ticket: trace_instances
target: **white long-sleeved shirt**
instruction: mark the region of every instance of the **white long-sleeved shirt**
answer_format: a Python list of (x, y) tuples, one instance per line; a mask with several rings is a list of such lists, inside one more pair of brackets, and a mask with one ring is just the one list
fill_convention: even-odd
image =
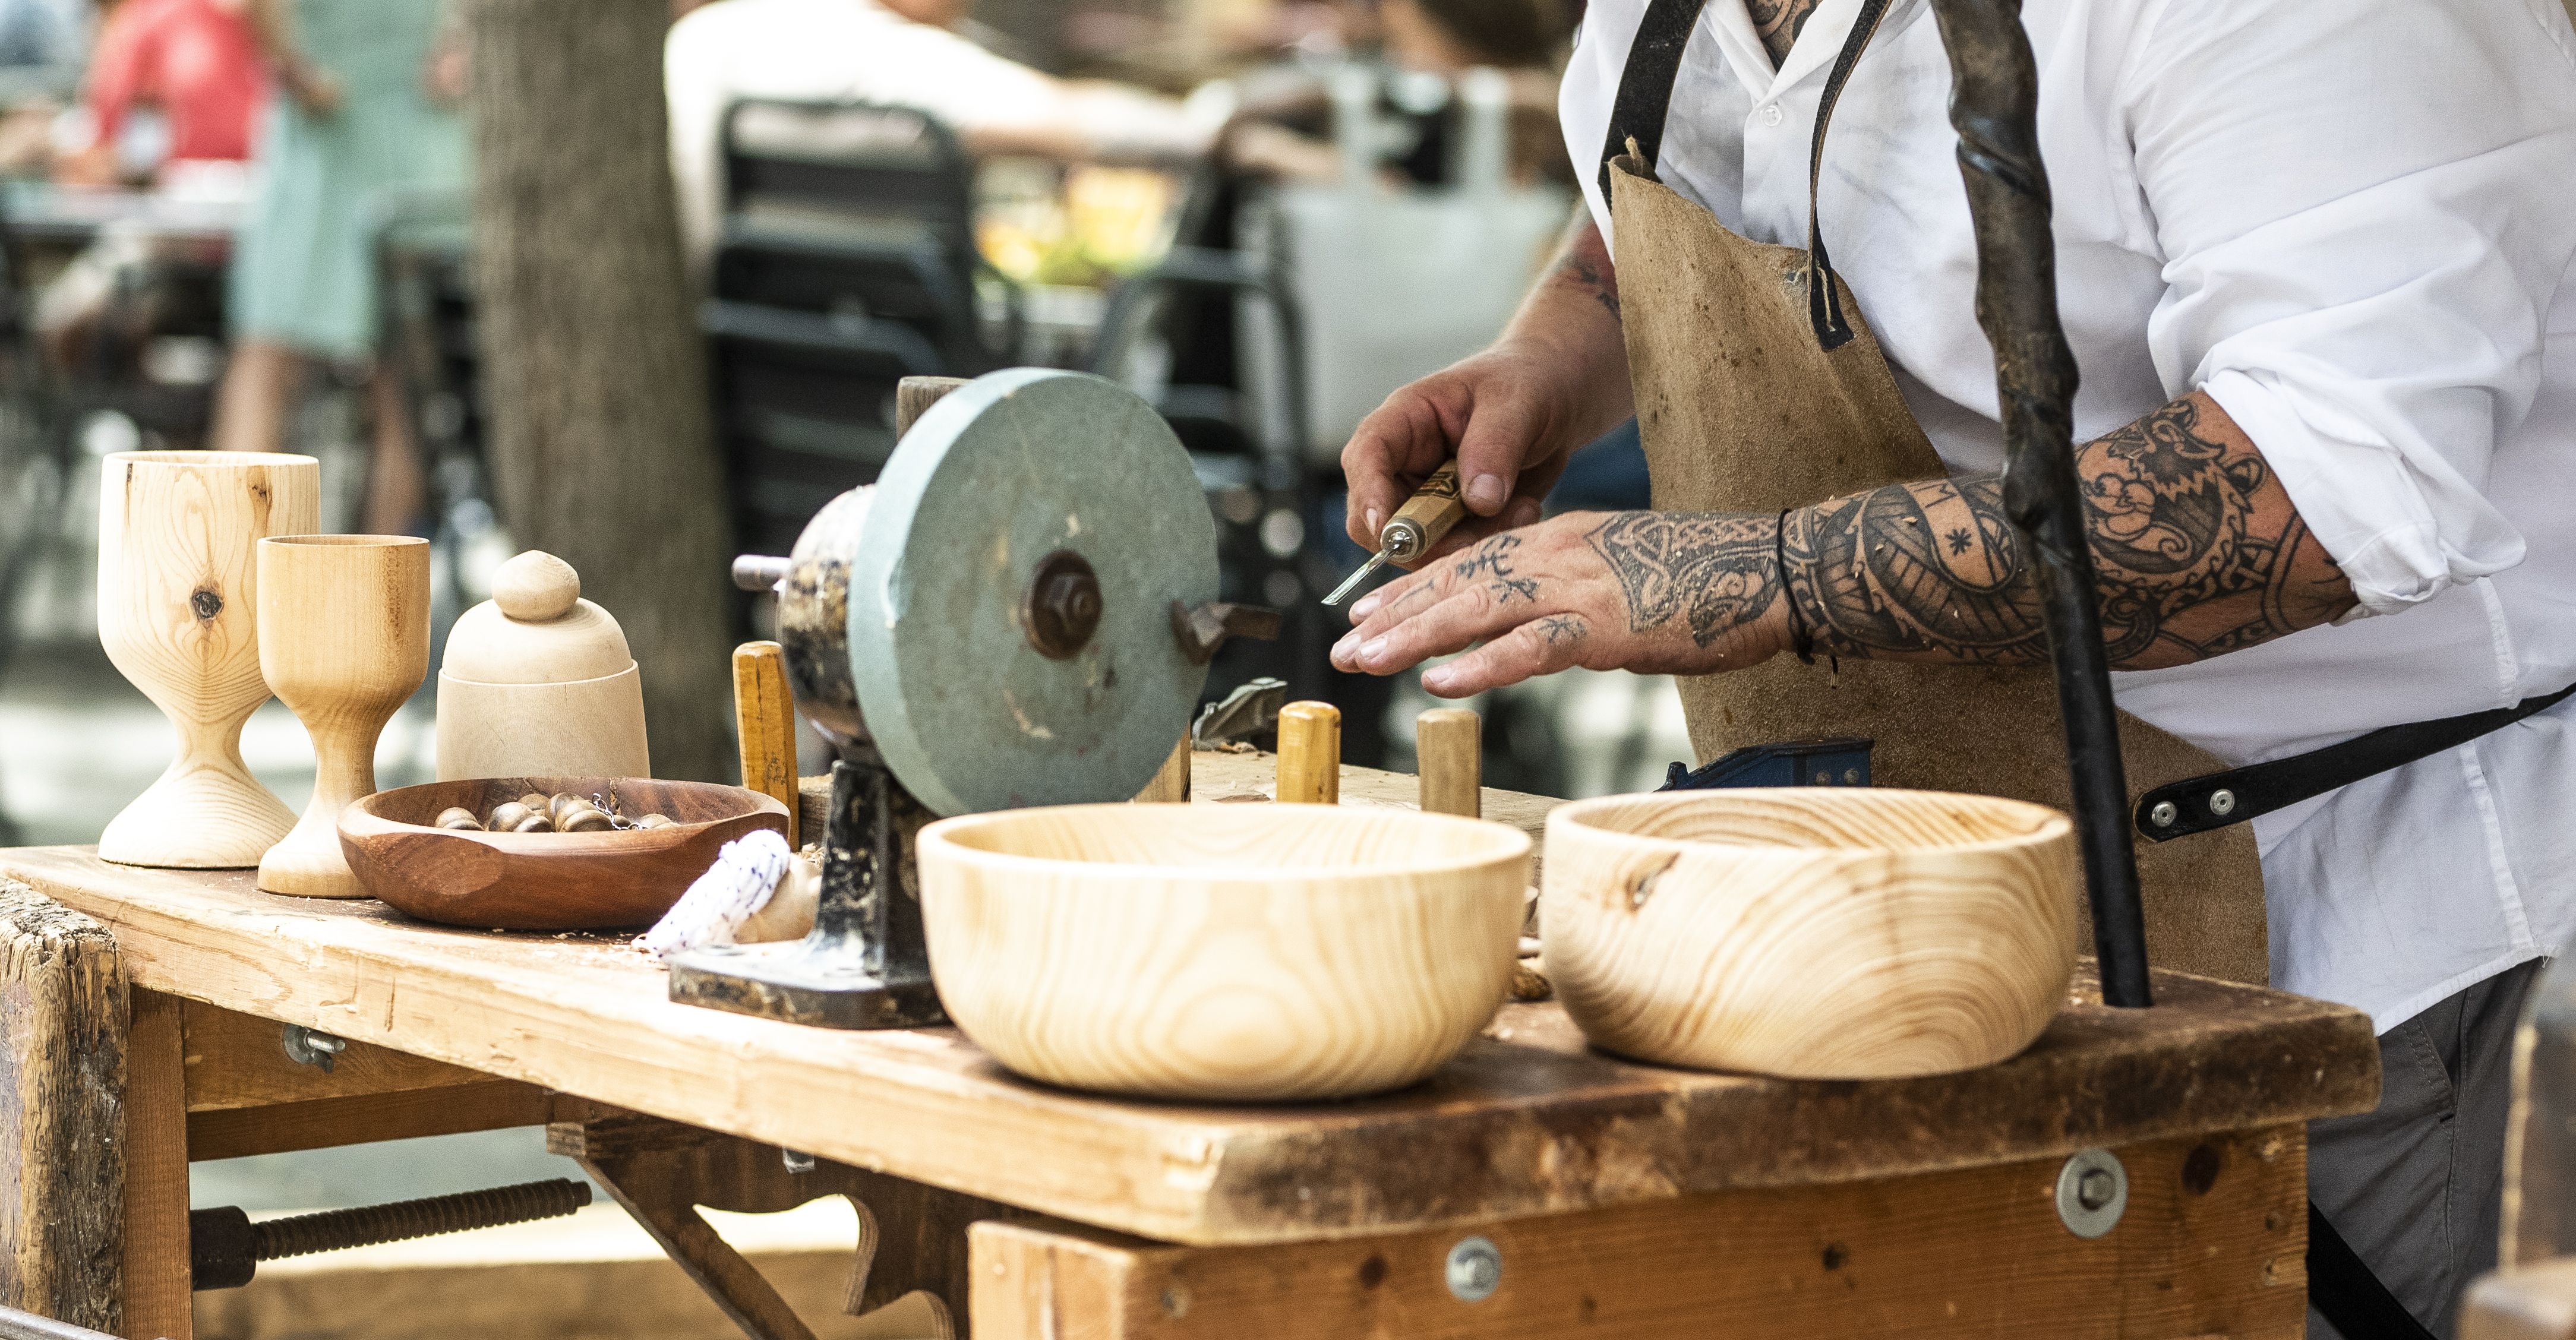
[(1184, 156), (1203, 150), (1216, 127), (1204, 117), (1148, 95), (1111, 86), (1063, 82), (983, 48), (957, 33), (905, 18), (873, 0), (718, 0), (690, 12), (673, 25), (665, 46), (665, 85), (683, 233), (694, 262), (702, 262), (717, 231), (723, 185), (719, 143), (723, 113), (735, 99), (857, 100), (927, 111), (960, 134), (1068, 132), (1104, 157)]
[[(2496, 708), (2576, 682), (2576, 154), (2576, 35), (2556, 0), (2029, 0), (2023, 13), (2042, 77), (2038, 130), (2052, 185), (2060, 308), (2083, 376), (2074, 416), (2079, 440), (2107, 433), (2198, 387), (2249, 434), (2360, 597), (2358, 617), (2194, 665), (2114, 676), (2123, 707), (2238, 764), (2295, 754), (2388, 725)], [(2556, 950), (2576, 933), (2576, 701), (2478, 742), (2255, 821), (2267, 880), (2275, 984), (2366, 1009), (2383, 1032), (2467, 984)], [(1976, 252), (1947, 109), (1951, 71), (1927, 0), (1895, 0), (1830, 124), (1819, 202), (1825, 239), (1936, 449), (1954, 472), (1997, 471), (2004, 458), (1991, 353), (1973, 317)], [(1739, 0), (1710, 0), (1687, 46), (1658, 167), (1663, 180), (1750, 239), (1805, 245), (1809, 151), (1818, 99), (1860, 0), (1824, 0), (1776, 72)], [(1562, 92), (1562, 121), (1596, 218), (1611, 232), (1594, 177), (1609, 109), (1646, 0), (1594, 0)]]

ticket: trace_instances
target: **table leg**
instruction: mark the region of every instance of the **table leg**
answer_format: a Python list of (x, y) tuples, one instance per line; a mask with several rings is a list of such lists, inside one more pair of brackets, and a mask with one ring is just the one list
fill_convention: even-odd
[(113, 939), (104, 927), (11, 881), (0, 881), (0, 1089), (14, 1096), (0, 1113), (0, 1304), (95, 1329), (113, 1330), (118, 1324), (121, 1252), (127, 1226), (119, 1192), (125, 1178), (117, 1108), (126, 1085), (128, 1009), (123, 969)]
[(192, 1312), (184, 1064), (180, 1001), (173, 997), (138, 989), (131, 992), (131, 1026), (127, 1056), (124, 1212), (125, 1221), (123, 1334), (138, 1340), (192, 1340)]
[(649, 1117), (619, 1116), (590, 1121), (553, 1123), (548, 1129), (549, 1150), (576, 1159), (753, 1340), (813, 1340), (812, 1332), (750, 1263), (724, 1243), (698, 1212), (698, 1207), (749, 1213), (778, 1213), (829, 1195), (848, 1196), (859, 1212), (859, 1240), (846, 1311), (864, 1318), (916, 1293), (926, 1294), (938, 1340), (953, 1340), (964, 1312), (969, 1268), (966, 1229), (975, 1220), (1019, 1215), (1009, 1207), (818, 1159), (804, 1172), (790, 1171), (779, 1148)]

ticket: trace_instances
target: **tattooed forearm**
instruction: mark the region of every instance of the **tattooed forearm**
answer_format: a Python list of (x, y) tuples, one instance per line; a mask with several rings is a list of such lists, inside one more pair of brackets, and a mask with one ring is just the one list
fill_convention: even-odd
[(1632, 632), (1647, 633), (1680, 620), (1698, 647), (1706, 648), (1758, 621), (1780, 598), (1776, 521), (1768, 516), (1650, 512), (1615, 513), (1587, 534), (1588, 544), (1606, 562), (1622, 588)]
[(1777, 66), (1783, 63), (1807, 20), (1822, 0), (1745, 0), (1748, 12), (1767, 52)]
[(1616, 270), (1598, 227), (1588, 214), (1583, 214), (1570, 232), (1547, 282), (1589, 295), (1601, 303), (1614, 319), (1620, 315)]
[[(2355, 604), (2349, 584), (2308, 530), (2260, 454), (2215, 404), (2195, 394), (2078, 450), (2077, 467), (2097, 573), (2105, 638), (2114, 666), (2139, 669), (2193, 662), (2333, 620)], [(1879, 489), (1792, 512), (1781, 540), (1790, 598), (1820, 647), (1843, 655), (2021, 665), (2046, 659), (2047, 647), (2033, 567), (2003, 508), (2000, 480), (1986, 476)]]

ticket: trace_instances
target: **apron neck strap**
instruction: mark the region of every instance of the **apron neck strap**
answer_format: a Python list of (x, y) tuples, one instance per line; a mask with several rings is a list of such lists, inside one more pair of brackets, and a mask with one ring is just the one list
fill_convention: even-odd
[(1652, 180), (1663, 139), (1671, 97), (1688, 41), (1708, 0), (1651, 0), (1630, 50), (1615, 96), (1599, 168), (1599, 183), (1606, 209), (1611, 201), (1611, 161), (1634, 146), (1638, 170)]
[[(1614, 98), (1598, 180), (1606, 209), (1612, 201), (1611, 160), (1633, 151), (1640, 172), (1653, 180), (1675, 85), (1686, 47), (1709, 0), (1651, 0), (1631, 48)], [(1812, 327), (1821, 347), (1830, 352), (1854, 338), (1824, 245), (1817, 202), (1823, 150), (1831, 117), (1854, 67), (1886, 15), (1890, 0), (1865, 0), (1833, 65), (1819, 103), (1811, 151), (1807, 289)]]
[(1818, 202), (1822, 158), (1829, 124), (1852, 70), (1882, 22), (1889, 7), (1889, 0), (1865, 0), (1830, 72), (1819, 102), (1811, 151), (1807, 286), (1811, 323), (1822, 348), (1830, 352), (1854, 338), (1823, 240)]

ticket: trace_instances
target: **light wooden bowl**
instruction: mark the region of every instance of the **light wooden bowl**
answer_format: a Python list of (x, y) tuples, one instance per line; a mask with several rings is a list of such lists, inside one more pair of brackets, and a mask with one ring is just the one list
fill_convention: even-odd
[(1801, 1078), (1870, 1079), (1949, 1073), (2002, 1061), (2031, 1044), (2063, 1003), (2077, 951), (2077, 856), (2070, 820), (2048, 807), (1972, 795), (1875, 789), (1787, 788), (1608, 797), (1559, 807), (1549, 817), (1540, 920), (1548, 974), (1569, 1013), (1597, 1047), (1650, 1062)]
[[(379, 792), (354, 802), (340, 813), (339, 838), (351, 869), (369, 894), (421, 920), (478, 928), (561, 930), (640, 926), (657, 920), (715, 860), (722, 845), (761, 827), (786, 832), (786, 809), (775, 798), (741, 787), (632, 778), (536, 777), (445, 781)], [(628, 817), (658, 812), (677, 822), (657, 829), (574, 833), (522, 833), (441, 830), (430, 825), (438, 814), (454, 805), (486, 817), (494, 806), (529, 792), (613, 796)]]
[(1497, 823), (1405, 811), (1296, 805), (1104, 804), (952, 817), (922, 830), (918, 851), (932, 971), (950, 1018), (1006, 1067), (1039, 1080), (1090, 1090), (1191, 1100), (1284, 1101), (1344, 1097), (1394, 1089), (1426, 1077), (1468, 1043), (1504, 1000), (1514, 967), (1531, 844), (1525, 834)]

